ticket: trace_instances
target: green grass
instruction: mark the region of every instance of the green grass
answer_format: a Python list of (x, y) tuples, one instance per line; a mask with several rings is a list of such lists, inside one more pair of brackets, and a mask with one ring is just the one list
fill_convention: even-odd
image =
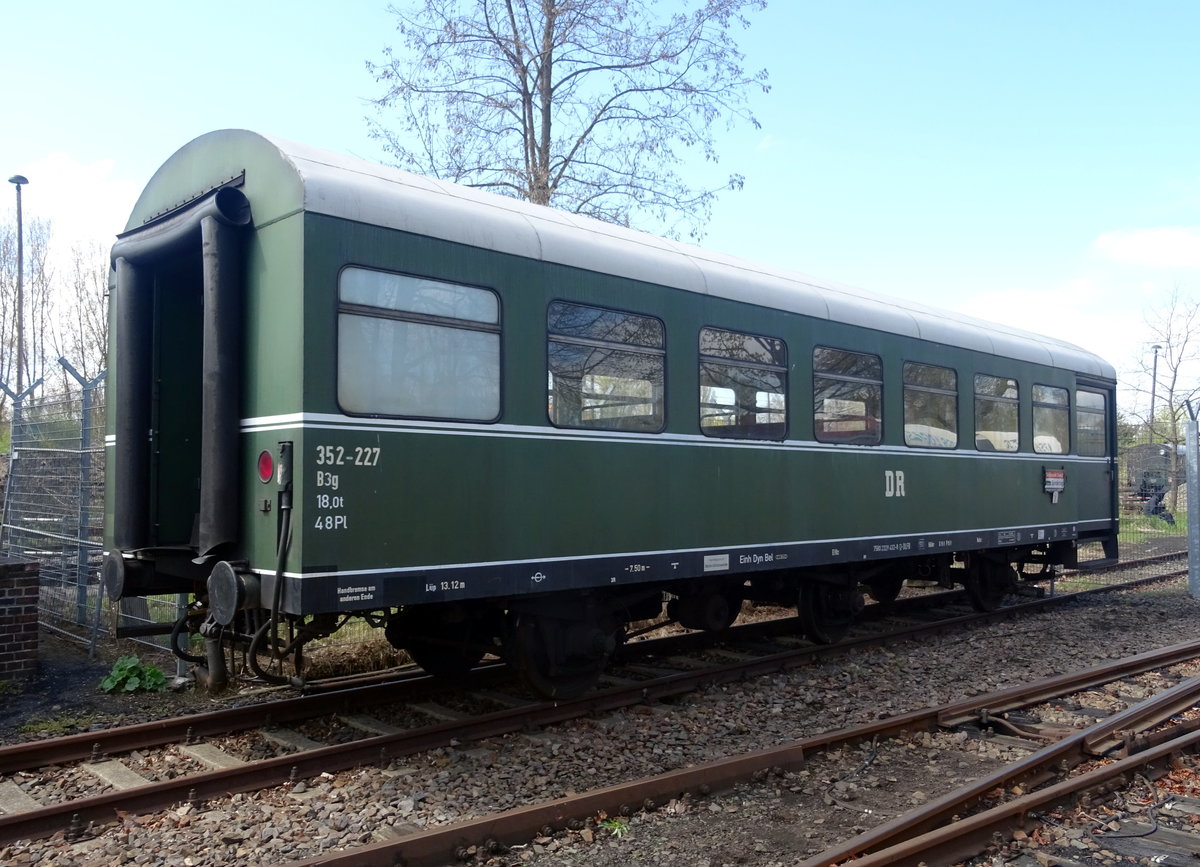
[(1174, 514), (1175, 524), (1171, 525), (1159, 517), (1136, 514), (1131, 515), (1127, 514), (1121, 516), (1119, 541), (1134, 541), (1147, 537), (1186, 537), (1188, 517), (1186, 511)]
[(88, 730), (96, 717), (86, 714), (77, 716), (64, 716), (46, 720), (35, 720), (23, 725), (20, 730), (23, 735), (32, 736), (58, 737)]
[(629, 823), (626, 819), (619, 817), (603, 819), (598, 823), (600, 827), (607, 829), (615, 838), (620, 838), (629, 832), (630, 828)]

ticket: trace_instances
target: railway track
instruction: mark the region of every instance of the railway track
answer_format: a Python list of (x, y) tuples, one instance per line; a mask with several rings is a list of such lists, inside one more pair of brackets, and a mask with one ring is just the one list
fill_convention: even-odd
[[(969, 704), (942, 708), (937, 715), (941, 727), (975, 724), (1013, 731), (1033, 744), (1045, 744), (1021, 760), (951, 792), (921, 808), (806, 860), (802, 867), (816, 867), (851, 860), (863, 865), (917, 863), (920, 859), (945, 864), (980, 853), (997, 834), (1011, 836), (1015, 831), (1032, 829), (1032, 814), (1057, 808), (1086, 792), (1095, 792), (1166, 761), (1200, 746), (1200, 718), (1173, 719), (1200, 704), (1200, 677), (1190, 677), (1165, 690), (1089, 725), (1021, 726), (1004, 719), (1005, 708), (1015, 710), (1055, 698), (1071, 698), (1072, 693), (1088, 694), (1098, 683), (1087, 672), (1079, 678), (1066, 678), (1026, 694), (990, 695)], [(1104, 679), (1129, 676), (1124, 665), (1103, 667), (1093, 674)], [(1036, 791), (1014, 797), (1004, 797), (1008, 793), (1035, 786)], [(972, 812), (981, 803), (985, 808)], [(1200, 851), (1200, 836), (1195, 844)]]
[[(628, 816), (633, 810), (652, 810), (682, 796), (699, 798), (741, 782), (758, 782), (802, 768), (812, 755), (884, 738), (908, 737), (917, 732), (969, 727), (976, 736), (984, 729), (1014, 730), (1006, 714), (1200, 658), (1200, 640), (1158, 650), (1079, 672), (810, 738), (783, 746), (583, 793), (570, 797), (434, 829), (397, 840), (296, 862), (295, 867), (320, 864), (371, 867), (438, 865), (466, 859), (468, 852), (498, 852), (509, 844), (568, 828), (583, 828), (583, 818), (598, 815)], [(911, 864), (949, 864), (982, 852), (997, 834), (1029, 827), (1031, 812), (1051, 809), (1083, 791), (1094, 790), (1200, 744), (1200, 719), (1160, 728), (1166, 720), (1200, 702), (1199, 676), (1179, 679), (1173, 687), (1083, 729), (1052, 726), (1018, 728), (1031, 751), (1026, 758), (949, 793), (916, 810), (805, 860), (802, 867), (826, 867), (852, 861), (856, 865)], [(997, 792), (1043, 783), (1039, 791), (971, 812)], [(1085, 772), (1057, 782), (1085, 762)], [(1103, 759), (1112, 752), (1124, 752), (1116, 762)]]
[[(726, 661), (693, 670), (663, 672), (670, 661), (693, 668), (701, 663), (683, 653), (705, 653), (701, 636), (689, 635), (636, 643), (639, 653), (622, 660), (616, 671), (644, 679), (617, 684), (580, 700), (556, 705), (521, 701), (491, 688), (503, 674), (492, 667), (476, 673), (467, 693), (514, 706), (474, 714), (430, 701), (413, 701), (414, 692), (429, 688), (419, 676), (400, 683), (354, 687), (259, 705), (0, 749), (0, 810), (0, 840), (7, 842), (62, 832), (70, 839), (85, 836), (120, 812), (146, 812), (310, 778), (339, 769), (365, 765), (385, 766), (401, 757), (433, 748), (524, 730), (689, 692), (703, 685), (729, 681), (803, 664), (808, 660), (870, 644), (894, 642), (918, 633), (956, 628), (973, 620), (1014, 616), (1074, 598), (1061, 596), (1027, 602), (989, 615), (963, 614), (947, 617), (957, 603), (951, 595), (939, 599), (942, 618), (898, 627), (896, 621), (931, 618), (918, 602), (905, 601), (888, 612), (877, 608), (872, 626), (838, 647), (814, 647), (788, 638), (788, 621), (740, 626), (716, 656)], [(230, 732), (250, 730), (265, 756), (237, 749), (226, 750), (221, 738), (237, 740)], [(305, 723), (344, 742), (322, 744), (304, 734)], [(46, 786), (17, 785), (23, 774), (45, 776)], [(43, 803), (35, 797), (39, 788), (54, 793), (54, 803)], [(397, 728), (396, 717), (408, 717), (410, 728)], [(384, 711), (373, 718), (364, 713), (371, 706)], [(147, 755), (160, 748), (171, 760)], [(797, 645), (781, 650), (773, 638)], [(99, 784), (78, 782), (95, 776)], [(436, 715), (452, 718), (429, 723)]]

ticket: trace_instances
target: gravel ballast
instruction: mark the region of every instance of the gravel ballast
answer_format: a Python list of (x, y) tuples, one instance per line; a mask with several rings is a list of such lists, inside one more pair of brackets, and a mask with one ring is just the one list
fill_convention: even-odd
[[(536, 732), (432, 751), (386, 769), (362, 768), (155, 816), (127, 816), (94, 839), (68, 843), (62, 836), (0, 848), (0, 863), (16, 865), (217, 865), (283, 863), (404, 833), (796, 740), (822, 732), (1080, 669), (1195, 637), (1200, 603), (1189, 598), (1184, 580), (1100, 595), (1051, 611), (882, 649), (872, 649), (743, 683), (721, 685), (661, 705), (641, 706)], [(536, 838), (499, 853), (463, 852), (475, 864), (597, 865), (660, 864), (785, 867), (1014, 759), (1017, 754), (1002, 746), (949, 733), (925, 734), (812, 758), (806, 768), (705, 798), (681, 798), (646, 814), (591, 817), (583, 829)]]

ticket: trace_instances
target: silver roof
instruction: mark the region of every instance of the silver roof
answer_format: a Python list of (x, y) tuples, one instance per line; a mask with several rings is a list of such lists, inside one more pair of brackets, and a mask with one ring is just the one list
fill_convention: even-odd
[(897, 298), (888, 297), (781, 269), (771, 268), (712, 251), (587, 218), (294, 143), (240, 131), (225, 131), (209, 135), (235, 137), (248, 146), (245, 137), (265, 138), (295, 170), (302, 180), (304, 210), (642, 281), (1058, 367), (1115, 380), (1115, 369), (1100, 357), (1067, 342)]

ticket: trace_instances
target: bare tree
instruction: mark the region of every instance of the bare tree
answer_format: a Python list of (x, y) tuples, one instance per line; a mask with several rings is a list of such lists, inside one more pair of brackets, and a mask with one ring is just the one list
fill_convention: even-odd
[(1145, 416), (1148, 437), (1154, 441), (1170, 445), (1170, 473), (1171, 485), (1166, 506), (1172, 512), (1178, 508), (1178, 481), (1183, 477), (1178, 447), (1184, 442), (1183, 422), (1187, 419), (1187, 402), (1195, 403), (1200, 394), (1200, 301), (1182, 295), (1177, 284), (1164, 304), (1147, 310), (1145, 320), (1153, 352), (1139, 360), (1140, 375), (1136, 390), (1149, 398), (1149, 408)]
[[(48, 386), (65, 394), (77, 388), (76, 381), (59, 366), (56, 359), (65, 356), (85, 379), (91, 380), (105, 369), (107, 350), (107, 302), (108, 258), (105, 246), (96, 242), (76, 244), (67, 255), (51, 255), (53, 229), (49, 220), (39, 219), (25, 221), (24, 318), (25, 367), (24, 384), (27, 388), (42, 377)], [(0, 224), (0, 382), (15, 389), (17, 356), (16, 230), (14, 225)], [(0, 425), (7, 424), (7, 395), (0, 391)]]
[(55, 307), (56, 311), (54, 332), (52, 336), (53, 350), (56, 357), (66, 357), (86, 380), (90, 380), (106, 369), (108, 328), (107, 311), (108, 276), (109, 268), (107, 248), (103, 245), (94, 242), (77, 244), (72, 247), (66, 274), (56, 295)]
[[(654, 0), (414, 0), (406, 8), (393, 7), (402, 50), (367, 68), (387, 90), (374, 102), (380, 118), (371, 122), (372, 132), (405, 168), (620, 224), (650, 221), (669, 234), (701, 235), (717, 191), (743, 186), (743, 176), (734, 173), (717, 187), (696, 188), (676, 173), (683, 162), (682, 149), (697, 150), (710, 162), (718, 161), (713, 126), (744, 121), (759, 127), (747, 101), (752, 91), (768, 92), (766, 70), (747, 74), (730, 28), (748, 26), (746, 12), (764, 9), (766, 0), (692, 0), (687, 11), (666, 16), (656, 10)], [(394, 111), (396, 127), (383, 116)]]
[[(0, 224), (0, 380), (9, 390), (17, 387), (17, 366), (21, 355), (18, 350), (18, 295), (23, 296), (24, 318), (24, 363), (22, 367), (22, 386), (26, 389), (35, 382), (41, 368), (37, 354), (44, 342), (44, 328), (52, 283), (47, 264), (47, 255), (51, 232), (51, 222), (41, 219), (23, 221), (25, 265), (21, 289), (18, 294), (18, 242), (16, 222)], [(10, 437), (11, 429), (10, 400), (7, 391), (0, 391), (0, 454), (7, 455), (11, 447)], [(0, 472), (6, 478), (8, 469), (6, 464)]]
[[(14, 224), (2, 224), (0, 228), (0, 382), (11, 388), (15, 387), (17, 358), (16, 347), (16, 316), (17, 248), (16, 229)], [(4, 407), (7, 397), (0, 391), (0, 408)]]
[[(48, 253), (52, 229), (49, 220), (34, 219), (24, 221), (24, 246), (25, 264), (22, 290), (24, 305), (24, 385), (35, 381), (42, 371), (53, 281), (48, 262)], [(18, 358), (17, 295), (17, 241), (15, 224), (0, 225), (0, 381), (15, 387)]]
[(43, 218), (25, 222), (25, 333), (26, 383), (30, 384), (45, 376), (49, 352), (48, 341), (52, 325), (53, 298), (55, 286), (55, 279), (49, 254), (52, 234), (51, 223)]

